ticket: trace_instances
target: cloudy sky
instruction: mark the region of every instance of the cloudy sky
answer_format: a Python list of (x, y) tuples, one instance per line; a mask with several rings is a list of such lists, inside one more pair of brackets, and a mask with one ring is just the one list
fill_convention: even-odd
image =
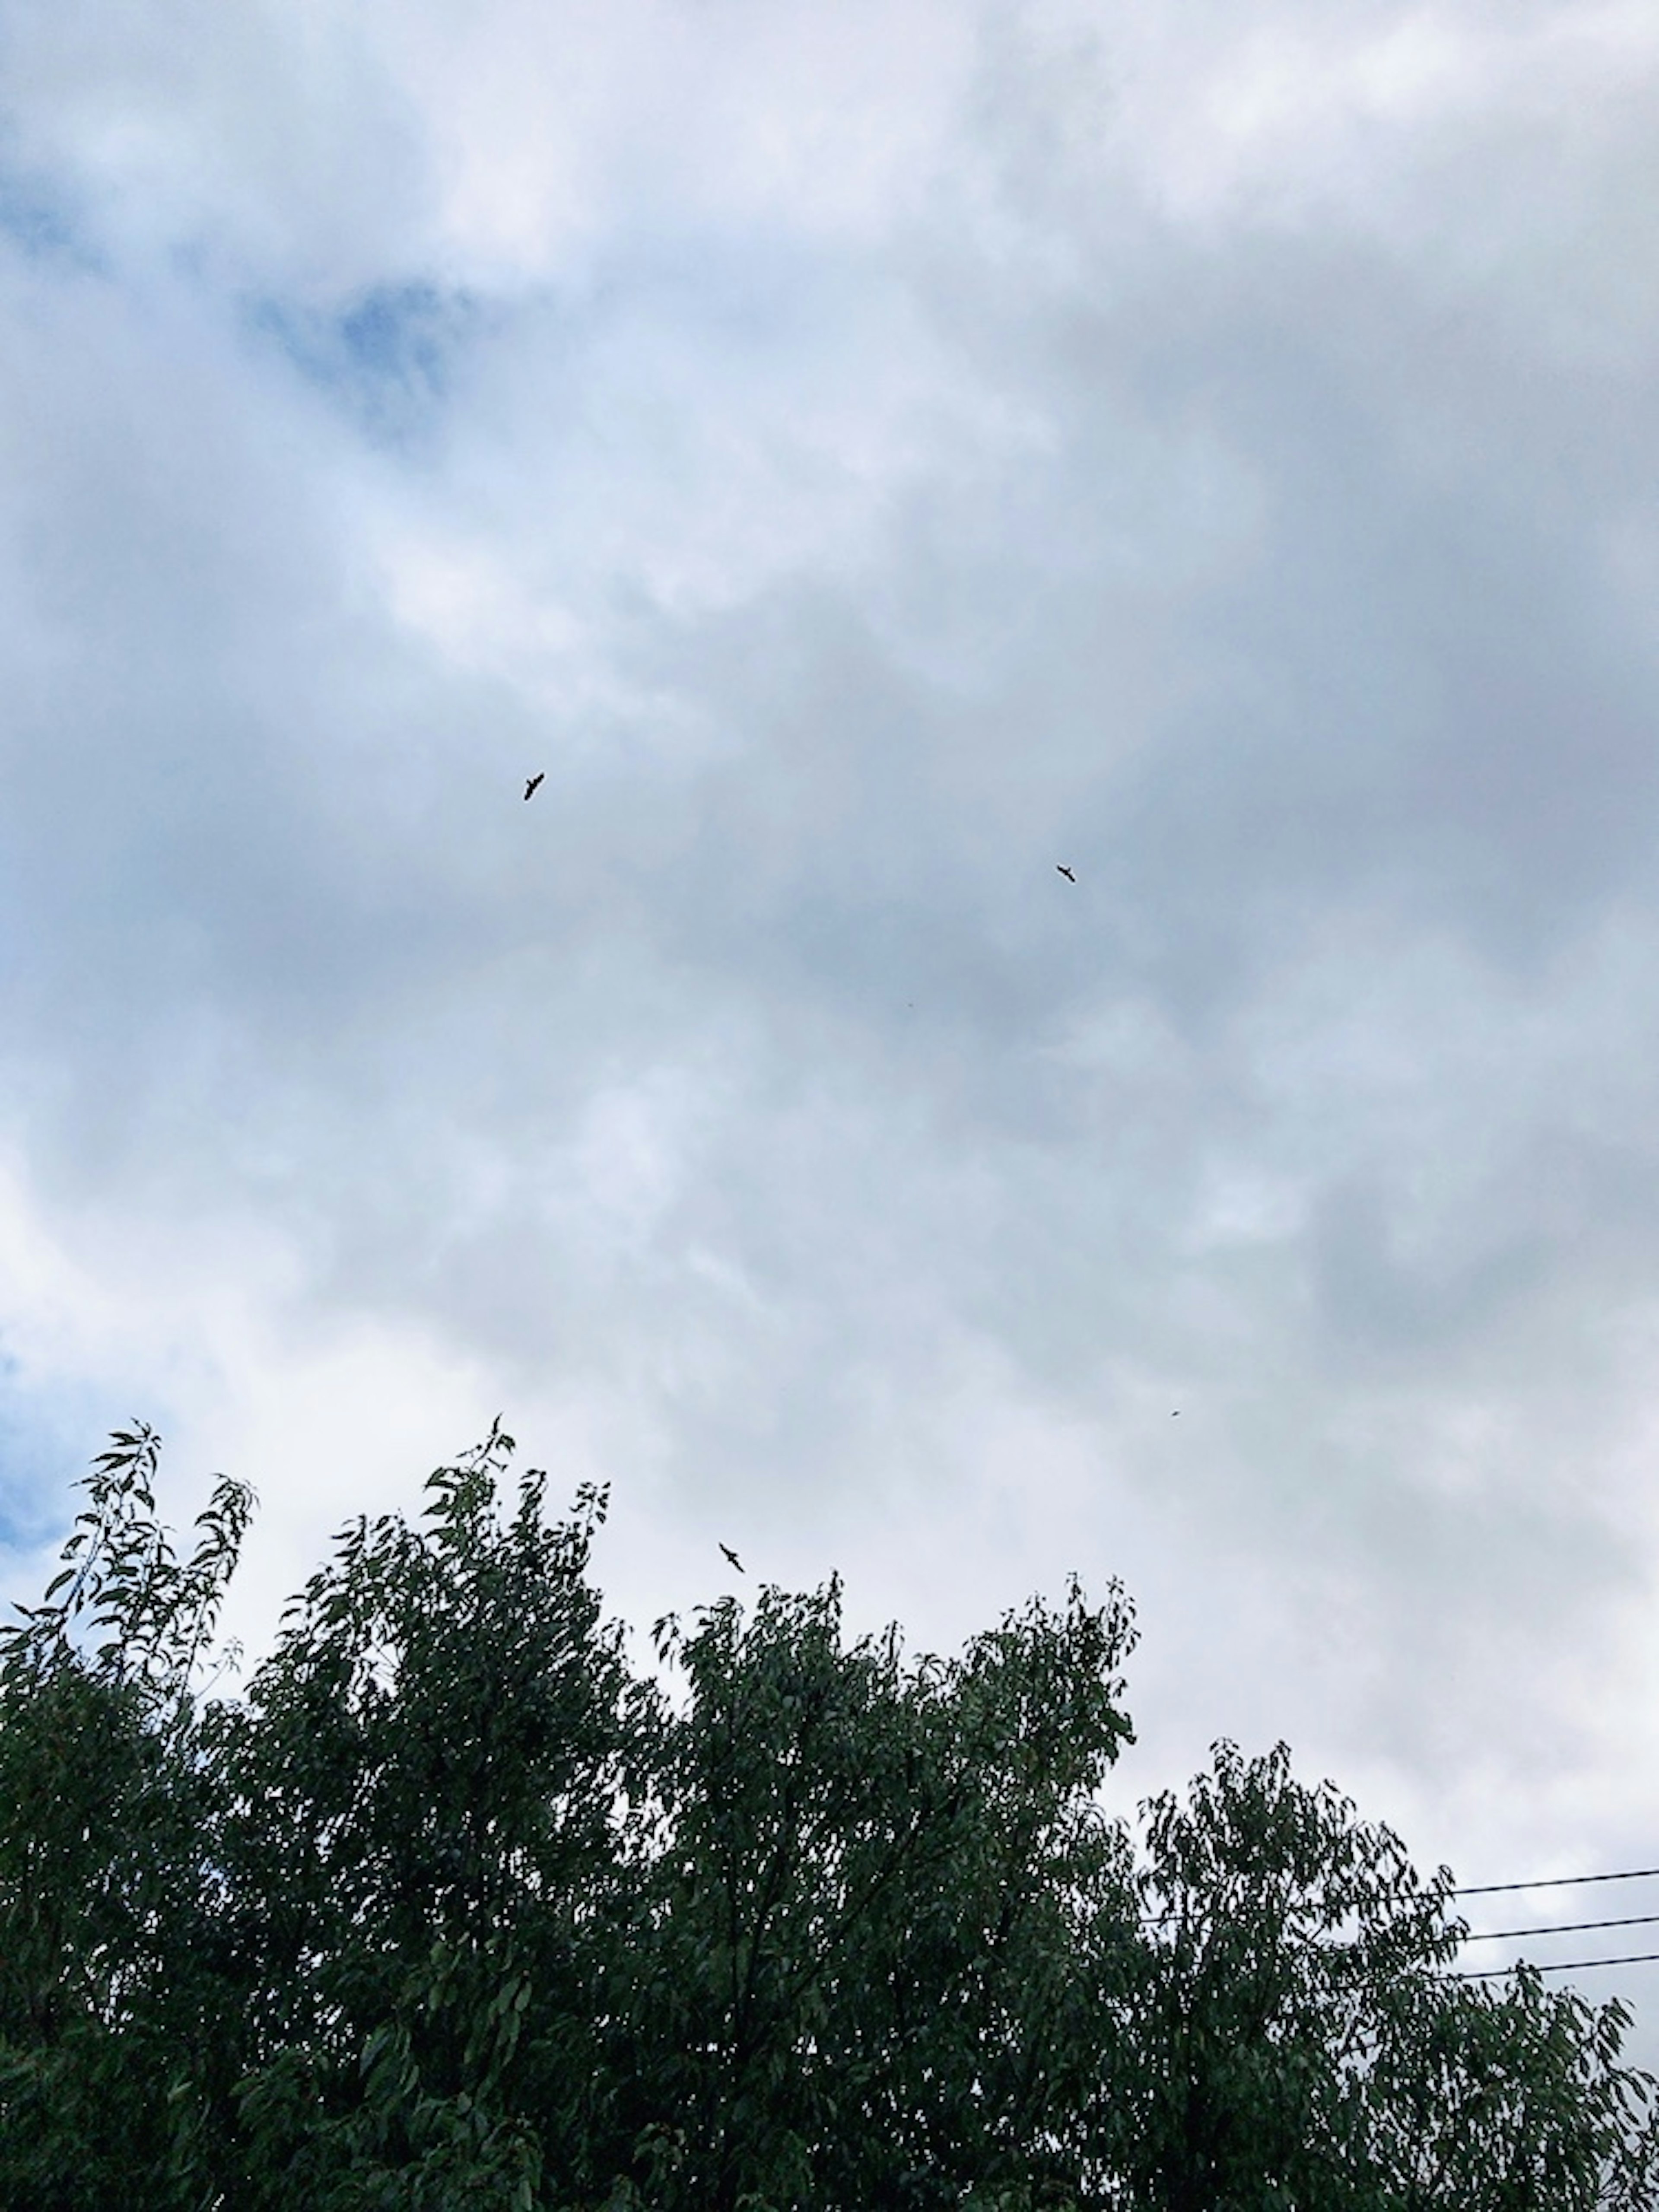
[[(29, 1596), (106, 1429), (137, 1413), (166, 1434), (168, 1510), (187, 1519), (219, 1467), (252, 1479), (263, 1502), (233, 1625), (254, 1647), (347, 1512), (414, 1500), (424, 1474), (504, 1415), (529, 1462), (614, 1485), (599, 1577), (634, 1621), (726, 1587), (717, 1540), (786, 1583), (846, 1573), (850, 1617), (947, 1645), (1031, 1591), (1123, 1577), (1140, 1609), (1123, 1802), (1192, 1771), (1218, 1735), (1293, 1750), (1469, 1881), (1659, 1863), (1659, 18), (1621, 0), (24, 0), (0, 34), (0, 1565)], [(1594, 1982), (1659, 2006), (1652, 1967)]]

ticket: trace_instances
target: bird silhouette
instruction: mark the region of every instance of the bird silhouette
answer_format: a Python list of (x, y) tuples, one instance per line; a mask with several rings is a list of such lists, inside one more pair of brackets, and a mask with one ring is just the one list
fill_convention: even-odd
[(735, 1552), (724, 1543), (720, 1543), (719, 1548), (735, 1570), (741, 1574), (745, 1572), (741, 1562)]
[(526, 781), (524, 797), (526, 802), (531, 799), (544, 779), (545, 771), (536, 774)]
[(1057, 871), (1069, 881), (1075, 884), (1076, 878), (1073, 870), (1064, 864), (1056, 864)]

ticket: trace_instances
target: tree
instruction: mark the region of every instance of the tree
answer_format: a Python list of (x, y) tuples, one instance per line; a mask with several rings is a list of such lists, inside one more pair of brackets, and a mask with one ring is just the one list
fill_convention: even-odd
[[(0, 1632), (0, 2199), (40, 2212), (70, 2207), (187, 2202), (193, 2058), (217, 1995), (208, 1838), (213, 1778), (194, 1753), (198, 1724), (194, 1690), (252, 1502), (246, 1486), (222, 1479), (198, 1523), (195, 1552), (182, 1564), (155, 1516), (153, 1488), (160, 1439), (144, 1425), (118, 1434), (93, 1465), (87, 1496), (45, 1601)], [(128, 2192), (134, 2173), (152, 2177), (137, 2197)]]
[(653, 2203), (726, 2209), (741, 2204), (953, 2205), (1066, 2182), (1065, 2139), (1079, 2085), (1099, 2059), (1118, 1945), (1101, 1946), (1103, 1927), (1122, 1929), (1127, 1868), (1123, 1838), (1098, 1815), (1094, 1794), (1127, 1733), (1115, 1671), (1131, 1638), (1121, 1592), (1092, 1609), (1075, 1586), (1058, 1614), (1036, 1603), (949, 1661), (905, 1661), (896, 1633), (844, 1647), (836, 1583), (810, 1597), (765, 1591), (748, 1620), (729, 1599), (707, 1610), (690, 1637), (659, 1623), (659, 1651), (679, 1661), (690, 1697), (662, 1733), (659, 1822), (640, 1931), (618, 1958), (626, 1994), (606, 2071), (629, 2102), (622, 2134), (670, 2127), (674, 2168), (653, 2182)]
[(1293, 1779), (1285, 1746), (1253, 1761), (1224, 1741), (1184, 1800), (1165, 1794), (1145, 1808), (1147, 1856), (1137, 1879), (1146, 1917), (1143, 1969), (1133, 1978), (1129, 2038), (1139, 2060), (1127, 2075), (1134, 2109), (1118, 2159), (1133, 2203), (1172, 2212), (1246, 2212), (1292, 2204), (1342, 2212), (1411, 2212), (1440, 2205), (1572, 2212), (1659, 2202), (1659, 2140), (1648, 2117), (1648, 2081), (1617, 2064), (1627, 2012), (1615, 2002), (1594, 2012), (1574, 1991), (1545, 1991), (1536, 1973), (1521, 1970), (1504, 1989), (1449, 1978), (1465, 1926), (1450, 1915), (1450, 1874), (1420, 1881), (1396, 1835), (1358, 1820), (1355, 1807), (1329, 1784), (1311, 1790)]
[(1029, 1605), (947, 1660), (906, 1655), (896, 1632), (848, 1642), (838, 1583), (658, 1623), (656, 1668), (637, 1673), (588, 1575), (604, 1492), (582, 1490), (569, 1519), (549, 1522), (541, 1474), (507, 1492), (512, 1441), (501, 1429), (429, 1481), (424, 1515), (350, 1523), (238, 1697), (208, 1669), (215, 1620), (252, 1501), (222, 1480), (183, 1563), (154, 1512), (157, 1439), (137, 1425), (96, 1461), (61, 1575), (0, 1641), (0, 2212), (521, 2206), (525, 2212), (865, 2212), (871, 2207), (1315, 2212), (1571, 2212), (1655, 2202), (1655, 2139), (1645, 2080), (1619, 2065), (1623, 2014), (1520, 1976), (1502, 1990), (1455, 1982), (1447, 1877), (1419, 1882), (1399, 1843), (1335, 1793), (1297, 1784), (1284, 1750), (1251, 1762), (1225, 1744), (1188, 1793), (1145, 1807), (1139, 1831), (1102, 1813), (1101, 1784), (1130, 1736), (1120, 1679), (1133, 1628), (1123, 1592)]

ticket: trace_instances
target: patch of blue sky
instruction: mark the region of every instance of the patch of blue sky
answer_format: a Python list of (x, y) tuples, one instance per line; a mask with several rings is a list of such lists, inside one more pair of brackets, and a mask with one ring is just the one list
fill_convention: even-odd
[(12, 167), (0, 156), (0, 237), (31, 261), (63, 263), (84, 270), (102, 265), (81, 215), (62, 189), (40, 173)]
[[(67, 1532), (79, 1507), (76, 1485), (85, 1474), (93, 1456), (105, 1446), (109, 1410), (103, 1394), (75, 1388), (34, 1389), (23, 1384), (16, 1360), (0, 1350), (0, 1551), (30, 1553)], [(0, 1612), (9, 1596), (33, 1601), (40, 1593), (0, 1591)]]
[(474, 297), (420, 281), (373, 288), (326, 311), (265, 298), (251, 307), (249, 319), (255, 332), (276, 344), (296, 370), (352, 416), (366, 434), (394, 444), (414, 441), (432, 426), (453, 390), (459, 357), (479, 332), (484, 319)]

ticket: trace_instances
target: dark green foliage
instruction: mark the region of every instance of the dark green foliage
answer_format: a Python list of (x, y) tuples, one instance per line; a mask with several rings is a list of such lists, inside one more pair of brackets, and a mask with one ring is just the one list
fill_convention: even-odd
[(1089, 1971), (1103, 1911), (1122, 1922), (1125, 1865), (1121, 1838), (1094, 1813), (1092, 1796), (1127, 1732), (1114, 1674), (1129, 1635), (1120, 1596), (1096, 1613), (1076, 1590), (1058, 1617), (1036, 1606), (975, 1642), (959, 1662), (905, 1663), (894, 1635), (844, 1648), (835, 1583), (811, 1598), (764, 1591), (749, 1623), (729, 1600), (710, 1609), (688, 1639), (661, 1624), (659, 1649), (680, 1662), (690, 1698), (663, 1732), (659, 1847), (650, 1867), (645, 1925), (623, 1957), (625, 2024), (604, 2069), (628, 2110), (621, 2136), (672, 2122), (673, 2170), (658, 2175), (649, 2201), (666, 2206), (953, 2204), (1065, 2174), (1065, 2159), (1049, 2154), (1076, 2105), (1071, 2067), (1082, 2015), (1108, 1992)]
[(192, 1689), (252, 1505), (246, 1486), (222, 1480), (198, 1522), (196, 1551), (181, 1565), (155, 1518), (153, 1486), (159, 1439), (139, 1426), (94, 1461), (88, 1496), (45, 1602), (0, 1632), (0, 2185), (6, 2203), (46, 2212), (129, 2202), (131, 2173), (146, 2175), (146, 2202), (188, 2204), (198, 2052), (222, 1984), (210, 1964), (216, 1946), (210, 1849), (214, 1783), (194, 1753), (199, 1719)]
[(1100, 1811), (1100, 1786), (1129, 1735), (1119, 1672), (1133, 1636), (1122, 1593), (1025, 1608), (949, 1661), (906, 1656), (896, 1634), (847, 1644), (837, 1585), (658, 1624), (659, 1676), (635, 1674), (587, 1576), (601, 1493), (550, 1525), (538, 1474), (501, 1500), (511, 1442), (501, 1431), (432, 1480), (421, 1525), (392, 1516), (346, 1528), (239, 1698), (215, 1695), (202, 1673), (251, 1503), (222, 1482), (182, 1563), (155, 1518), (155, 1437), (135, 1427), (95, 1462), (83, 1512), (46, 1602), (0, 1634), (0, 2212), (459, 2212), (461, 2207), (662, 2212), (1582, 2212), (1659, 2202), (1646, 2081), (1618, 2063), (1623, 2015), (1521, 1976), (1502, 1989), (1451, 1981), (1448, 1893), (1332, 1790), (1297, 1784), (1283, 1752), (1251, 1762), (1224, 1744), (1187, 1796), (1147, 1806), (1139, 1839)]
[(1506, 1990), (1447, 1978), (1463, 1928), (1449, 1917), (1449, 1875), (1420, 1883), (1395, 1836), (1358, 1821), (1353, 1806), (1328, 1784), (1312, 1790), (1294, 1782), (1285, 1746), (1253, 1762), (1224, 1742), (1183, 1802), (1168, 1795), (1146, 1807), (1147, 1859), (1138, 1881), (1149, 1919), (1144, 1965), (1133, 1983), (1129, 2039), (1139, 2062), (1125, 2079), (1133, 2115), (1120, 2157), (1131, 2203), (1176, 2212), (1255, 2212), (1287, 2206), (1374, 2212), (1469, 2205), (1487, 2212), (1565, 2212), (1659, 2203), (1659, 2140), (1646, 2118), (1645, 2079), (1617, 2065), (1626, 2012), (1615, 2003), (1594, 2012), (1572, 1991), (1544, 1991), (1536, 1974), (1520, 1973)]

